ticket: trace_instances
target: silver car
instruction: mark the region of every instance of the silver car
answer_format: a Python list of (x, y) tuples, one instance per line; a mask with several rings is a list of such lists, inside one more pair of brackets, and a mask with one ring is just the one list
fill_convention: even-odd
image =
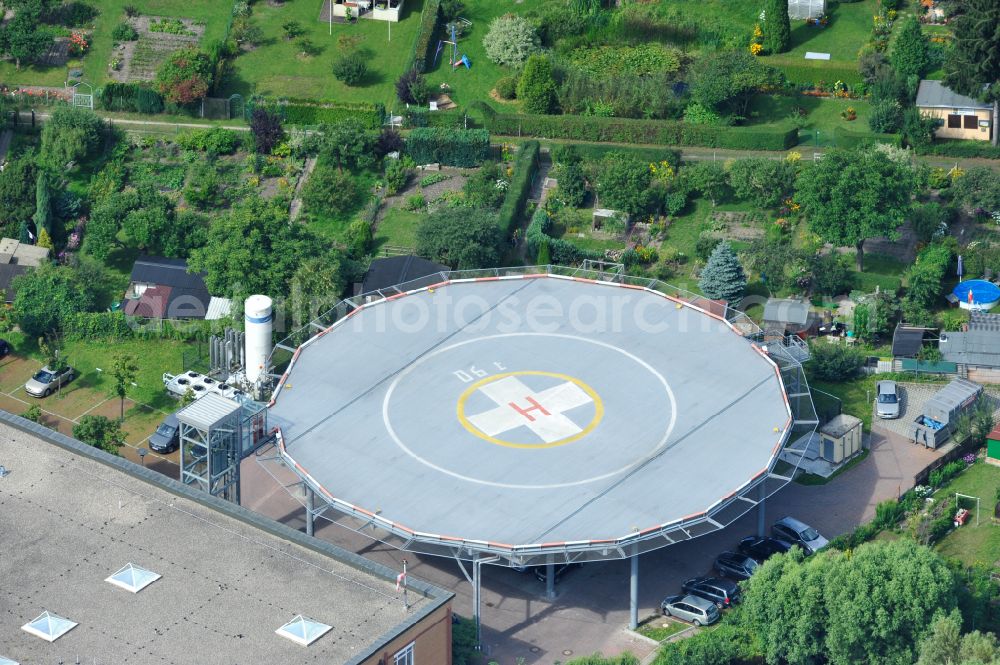
[(813, 554), (830, 543), (816, 529), (792, 517), (784, 517), (773, 525), (772, 529), (773, 537), (802, 547), (806, 554)]
[(707, 626), (717, 621), (720, 615), (716, 605), (712, 602), (696, 596), (680, 594), (667, 597), (661, 604), (661, 609), (664, 616), (672, 616), (692, 623), (697, 626)]
[(893, 381), (887, 380), (877, 382), (876, 412), (879, 418), (886, 419), (894, 419), (900, 417), (900, 403), (898, 385)]
[(26, 383), (24, 387), (26, 392), (30, 395), (37, 397), (46, 397), (57, 390), (60, 387), (70, 382), (75, 376), (75, 372), (72, 367), (66, 367), (58, 372), (51, 370), (47, 365), (33, 375)]

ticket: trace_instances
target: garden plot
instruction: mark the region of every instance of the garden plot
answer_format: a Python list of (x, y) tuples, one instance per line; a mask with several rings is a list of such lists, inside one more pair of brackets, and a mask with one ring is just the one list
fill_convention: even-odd
[(112, 53), (110, 77), (119, 82), (137, 82), (153, 80), (159, 67), (171, 53), (179, 49), (198, 45), (205, 31), (205, 25), (190, 19), (163, 17), (142, 16), (131, 20), (133, 26), (139, 34), (138, 40), (117, 45)]
[(711, 213), (708, 220), (711, 236), (727, 240), (748, 241), (764, 237), (765, 233), (762, 219), (759, 213), (738, 211), (734, 212), (717, 211)]

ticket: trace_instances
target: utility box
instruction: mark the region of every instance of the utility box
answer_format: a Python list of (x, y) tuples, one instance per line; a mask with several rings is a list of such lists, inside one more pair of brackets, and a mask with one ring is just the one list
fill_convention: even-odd
[(821, 437), (820, 454), (823, 459), (834, 464), (838, 464), (858, 453), (862, 447), (862, 421), (858, 418), (844, 413), (836, 416), (820, 428), (819, 433)]
[(986, 460), (988, 463), (1000, 466), (1000, 424), (998, 424), (987, 437), (987, 451)]
[(983, 386), (961, 378), (952, 381), (925, 403), (924, 413), (916, 418), (913, 425), (913, 441), (933, 449), (943, 444), (952, 434), (959, 416), (976, 401), (983, 390)]

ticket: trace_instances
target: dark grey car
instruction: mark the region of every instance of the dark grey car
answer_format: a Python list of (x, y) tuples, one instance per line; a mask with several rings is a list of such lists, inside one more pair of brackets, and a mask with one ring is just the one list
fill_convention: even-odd
[(685, 581), (682, 586), (683, 591), (710, 601), (716, 604), (720, 609), (730, 607), (734, 604), (739, 602), (741, 597), (740, 590), (737, 584), (731, 580), (715, 577), (697, 577)]
[(150, 437), (148, 441), (148, 445), (151, 450), (160, 453), (171, 453), (179, 447), (179, 422), (175, 414), (169, 414)]
[(731, 552), (723, 552), (717, 559), (715, 563), (715, 568), (720, 574), (735, 580), (742, 580), (749, 579), (759, 565), (754, 559), (744, 554)]
[(716, 622), (720, 616), (716, 605), (712, 602), (693, 595), (680, 594), (667, 597), (661, 604), (661, 611), (664, 616), (670, 616), (690, 622), (697, 626), (705, 626)]

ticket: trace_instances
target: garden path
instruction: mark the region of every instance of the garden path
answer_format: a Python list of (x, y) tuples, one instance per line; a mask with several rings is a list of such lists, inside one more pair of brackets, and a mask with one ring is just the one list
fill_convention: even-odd
[(310, 176), (316, 165), (317, 161), (317, 157), (311, 157), (306, 160), (301, 177), (300, 177), (296, 186), (293, 199), (290, 205), (290, 219), (292, 222), (296, 221), (301, 211), (302, 205), (301, 192), (306, 182)]

